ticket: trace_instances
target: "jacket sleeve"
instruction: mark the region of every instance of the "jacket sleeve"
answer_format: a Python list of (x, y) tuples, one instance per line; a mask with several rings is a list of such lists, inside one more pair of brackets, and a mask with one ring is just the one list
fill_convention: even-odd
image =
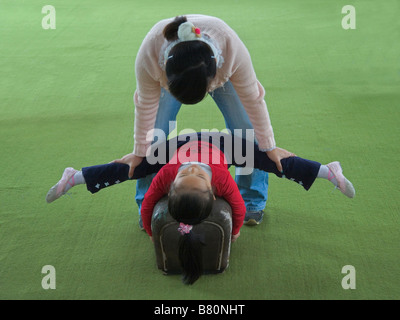
[(174, 175), (172, 171), (170, 166), (168, 164), (163, 167), (153, 179), (151, 184), (149, 188), (144, 197), (141, 208), (141, 215), (144, 229), (149, 234), (147, 235), (152, 236), (151, 223), (154, 208), (158, 201), (164, 196), (168, 194), (170, 186), (174, 179)]
[(234, 235), (238, 234), (243, 224), (245, 216), (246, 211), (246, 207), (244, 201), (234, 180), (228, 170), (219, 180), (216, 186), (216, 195), (222, 197), (230, 204), (232, 211), (232, 234)]
[(153, 129), (155, 124), (157, 112), (159, 107), (160, 93), (161, 87), (159, 79), (160, 79), (161, 70), (158, 64), (158, 58), (155, 54), (153, 39), (150, 32), (144, 40), (138, 52), (135, 63), (136, 89), (133, 97), (135, 106), (134, 139), (134, 148), (133, 153), (139, 156), (146, 156), (146, 149), (150, 146), (152, 139), (152, 135), (147, 137), (148, 133)]
[(232, 73), (230, 80), (236, 91), (252, 124), (261, 150), (267, 151), (276, 147), (273, 129), (271, 123), (269, 114), (265, 100), (265, 91), (262, 85), (257, 79), (255, 71), (252, 62), (250, 54), (244, 44), (236, 34), (233, 34), (229, 39), (231, 48), (233, 48), (231, 60), (232, 68)]

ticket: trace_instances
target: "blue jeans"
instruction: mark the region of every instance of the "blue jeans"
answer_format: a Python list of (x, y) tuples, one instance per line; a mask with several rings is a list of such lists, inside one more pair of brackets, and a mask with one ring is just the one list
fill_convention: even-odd
[[(223, 87), (218, 88), (210, 93), (224, 117), (226, 126), (233, 134), (235, 129), (241, 129), (244, 135), (246, 129), (254, 129), (247, 114), (232, 84), (229, 80)], [(268, 173), (254, 168), (253, 174), (247, 175), (240, 175), (241, 168), (237, 167), (235, 170), (235, 179), (246, 206), (248, 212), (263, 210), (266, 205), (268, 195)], [(165, 133), (167, 137), (174, 128), (170, 128), (170, 121), (176, 121), (177, 115), (182, 104), (174, 98), (169, 92), (162, 88), (161, 91), (158, 111), (155, 124), (155, 128), (160, 129)], [(139, 208), (139, 215), (142, 202), (147, 191), (155, 174), (137, 180), (135, 199)]]

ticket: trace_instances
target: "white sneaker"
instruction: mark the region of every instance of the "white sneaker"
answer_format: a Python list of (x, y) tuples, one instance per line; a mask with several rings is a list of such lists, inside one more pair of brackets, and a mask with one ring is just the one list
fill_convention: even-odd
[(48, 192), (46, 196), (46, 200), (49, 204), (59, 198), (67, 192), (64, 191), (69, 179), (78, 171), (70, 167), (69, 167), (64, 170), (62, 177), (58, 182), (58, 183), (53, 186)]
[(342, 170), (340, 163), (338, 161), (327, 164), (327, 166), (331, 171), (335, 177), (338, 183), (338, 189), (349, 198), (353, 198), (355, 195), (355, 190), (351, 182), (343, 175)]

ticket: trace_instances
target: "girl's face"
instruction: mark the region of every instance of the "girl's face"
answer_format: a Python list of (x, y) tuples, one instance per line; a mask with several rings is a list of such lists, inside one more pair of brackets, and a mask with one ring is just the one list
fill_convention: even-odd
[(191, 190), (196, 189), (199, 191), (205, 192), (212, 189), (210, 176), (199, 166), (197, 164), (193, 164), (178, 172), (174, 181), (175, 186), (180, 189), (182, 188), (187, 190)]

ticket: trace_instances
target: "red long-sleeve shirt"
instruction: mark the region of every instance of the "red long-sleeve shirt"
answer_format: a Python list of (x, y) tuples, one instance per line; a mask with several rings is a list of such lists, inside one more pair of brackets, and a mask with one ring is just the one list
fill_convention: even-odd
[(232, 221), (233, 225), (232, 234), (237, 234), (242, 226), (246, 211), (244, 201), (233, 178), (228, 170), (227, 163), (223, 152), (213, 145), (207, 142), (199, 141), (193, 141), (187, 143), (178, 149), (169, 162), (158, 173), (154, 178), (142, 202), (141, 213), (144, 228), (149, 235), (152, 236), (151, 225), (151, 220), (154, 208), (158, 201), (169, 192), (170, 186), (174, 180), (182, 163), (186, 162), (195, 161), (205, 163), (210, 166), (212, 173), (211, 185), (213, 186), (214, 195), (225, 199), (230, 205), (232, 209)]

